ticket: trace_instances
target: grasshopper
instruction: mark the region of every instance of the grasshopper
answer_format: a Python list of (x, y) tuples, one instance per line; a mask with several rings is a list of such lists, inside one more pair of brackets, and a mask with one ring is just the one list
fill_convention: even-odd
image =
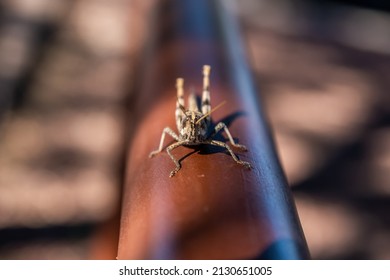
[(175, 115), (176, 124), (179, 134), (178, 136), (170, 127), (164, 127), (161, 137), (158, 149), (150, 153), (150, 158), (161, 152), (163, 148), (163, 146), (166, 133), (177, 141), (167, 147), (166, 151), (176, 166), (171, 172), (169, 177), (173, 177), (181, 168), (180, 162), (172, 155), (171, 151), (181, 146), (192, 146), (204, 144), (217, 146), (225, 148), (230, 154), (235, 162), (249, 169), (251, 168), (250, 163), (238, 159), (229, 145), (223, 142), (212, 139), (219, 131), (223, 129), (228, 137), (231, 145), (242, 150), (247, 151), (246, 147), (235, 142), (224, 122), (219, 122), (209, 134), (211, 123), (211, 113), (218, 109), (226, 103), (223, 102), (211, 110), (210, 102), (210, 82), (209, 78), (211, 67), (208, 65), (203, 65), (203, 88), (201, 104), (201, 108), (198, 107), (195, 94), (191, 93), (188, 99), (188, 109), (185, 108), (184, 99), (184, 92), (183, 88), (184, 82), (184, 78), (177, 78), (176, 82), (177, 96)]

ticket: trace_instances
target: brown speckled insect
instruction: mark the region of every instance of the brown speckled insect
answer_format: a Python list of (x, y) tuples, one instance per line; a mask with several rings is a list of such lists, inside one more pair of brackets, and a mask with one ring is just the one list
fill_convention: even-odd
[(232, 146), (245, 151), (247, 150), (245, 146), (235, 143), (227, 127), (223, 122), (219, 122), (214, 128), (210, 135), (208, 133), (211, 122), (210, 114), (220, 108), (225, 102), (221, 103), (212, 110), (210, 104), (209, 77), (211, 67), (208, 65), (203, 65), (203, 89), (201, 105), (201, 112), (198, 107), (195, 94), (191, 94), (188, 99), (189, 105), (188, 109), (185, 109), (184, 104), (184, 100), (183, 87), (184, 81), (181, 77), (176, 80), (177, 96), (175, 115), (177, 128), (179, 132), (179, 137), (170, 127), (165, 127), (162, 134), (159, 147), (158, 149), (150, 153), (149, 157), (152, 157), (162, 151), (165, 135), (168, 134), (174, 138), (177, 141), (166, 148), (166, 151), (177, 167), (170, 173), (170, 177), (172, 177), (180, 170), (181, 166), (180, 162), (171, 154), (172, 150), (180, 146), (191, 146), (203, 144), (207, 144), (226, 148), (236, 163), (240, 164), (249, 169), (251, 167), (250, 163), (239, 160), (230, 147), (224, 142), (213, 140), (213, 137), (223, 128)]

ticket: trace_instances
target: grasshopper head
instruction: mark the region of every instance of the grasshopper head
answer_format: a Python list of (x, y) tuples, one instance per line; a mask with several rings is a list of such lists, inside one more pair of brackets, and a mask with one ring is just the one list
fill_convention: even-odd
[(203, 115), (201, 114), (203, 113), (188, 110), (185, 112), (185, 116), (183, 119), (181, 123), (180, 135), (181, 139), (190, 141), (194, 144), (200, 143), (206, 139), (208, 126), (208, 122), (205, 118), (201, 119)]

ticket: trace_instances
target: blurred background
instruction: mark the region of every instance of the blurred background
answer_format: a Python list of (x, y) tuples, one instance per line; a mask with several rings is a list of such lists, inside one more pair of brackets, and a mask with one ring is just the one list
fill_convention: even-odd
[[(132, 125), (132, 88), (137, 70), (136, 62), (147, 36), (149, 13), (157, 0), (3, 0), (0, 4), (0, 259), (84, 259), (97, 257), (93, 253), (98, 243), (100, 228), (116, 218), (119, 203), (128, 130)], [(258, 83), (260, 99), (272, 129), (281, 161), (293, 193), (312, 257), (318, 259), (390, 259), (390, 92), (390, 10), (387, 1), (372, 1), (246, 0), (234, 5), (239, 0), (230, 0), (233, 14), (239, 17), (250, 63)]]

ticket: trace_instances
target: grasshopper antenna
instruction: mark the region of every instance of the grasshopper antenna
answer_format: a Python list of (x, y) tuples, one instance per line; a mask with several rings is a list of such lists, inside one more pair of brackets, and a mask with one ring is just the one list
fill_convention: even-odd
[(197, 124), (202, 120), (213, 113), (214, 112), (220, 108), (224, 105), (226, 104), (226, 100), (223, 101), (211, 110), (211, 111), (204, 115), (200, 118), (197, 120), (195, 124)]

